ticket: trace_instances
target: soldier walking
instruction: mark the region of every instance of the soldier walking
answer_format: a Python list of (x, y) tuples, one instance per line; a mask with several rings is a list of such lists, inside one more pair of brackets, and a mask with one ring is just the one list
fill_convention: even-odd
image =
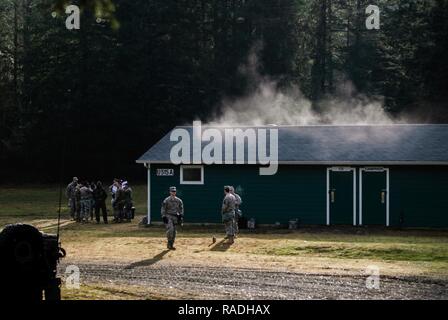
[(169, 190), (171, 195), (164, 199), (161, 210), (162, 219), (166, 227), (167, 243), (167, 248), (170, 250), (175, 250), (174, 243), (176, 236), (176, 225), (179, 221), (183, 220), (184, 213), (184, 209), (182, 200), (176, 196), (176, 187), (172, 186)]
[(226, 237), (225, 238), (229, 240), (228, 244), (234, 244), (234, 237), (235, 233), (234, 229), (235, 211), (235, 205), (236, 201), (235, 197), (230, 192), (230, 187), (225, 185), (224, 190), (224, 194), (225, 194), (222, 205), (222, 220), (225, 226)]
[(78, 184), (78, 179), (77, 177), (73, 177), (72, 182), (67, 185), (66, 190), (66, 197), (68, 198), (69, 202), (70, 212), (70, 216), (72, 219), (76, 219), (76, 213), (77, 209), (76, 202), (76, 195), (75, 197), (76, 188)]
[(240, 209), (240, 205), (242, 204), (242, 200), (240, 196), (236, 193), (234, 187), (232, 186), (230, 186), (230, 192), (235, 198), (235, 210), (234, 229), (234, 234), (235, 238), (236, 238), (239, 232), (239, 228), (238, 224), (239, 220), (242, 216), (242, 212)]
[(96, 187), (93, 191), (93, 193), (95, 201), (95, 215), (97, 223), (100, 223), (100, 210), (102, 211), (103, 221), (106, 225), (108, 223), (107, 214), (106, 202), (105, 202), (107, 198), (107, 193), (103, 187), (102, 182), (98, 181), (96, 185)]

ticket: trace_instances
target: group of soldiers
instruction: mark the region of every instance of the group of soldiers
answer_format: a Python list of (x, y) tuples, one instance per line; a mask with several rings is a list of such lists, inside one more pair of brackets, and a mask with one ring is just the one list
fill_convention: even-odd
[[(84, 181), (80, 182), (77, 177), (73, 177), (72, 182), (67, 185), (66, 191), (66, 195), (69, 201), (70, 215), (72, 219), (80, 223), (86, 223), (93, 220), (95, 212), (96, 223), (100, 223), (100, 210), (102, 213), (103, 221), (106, 225), (108, 222), (108, 214), (106, 205), (106, 201), (108, 194), (101, 181), (91, 182)], [(134, 217), (135, 208), (133, 207), (132, 196), (132, 190), (127, 181), (123, 181), (119, 179), (114, 179), (113, 183), (109, 188), (109, 192), (111, 196), (111, 203), (114, 214), (114, 222), (131, 221)]]
[[(164, 199), (162, 203), (161, 212), (162, 220), (166, 226), (167, 244), (167, 248), (170, 250), (175, 250), (174, 243), (176, 236), (176, 225), (182, 225), (184, 217), (184, 208), (183, 201), (175, 195), (177, 192), (176, 187), (172, 186), (169, 190), (171, 195)], [(238, 224), (239, 219), (242, 215), (240, 208), (242, 201), (241, 197), (236, 193), (233, 186), (224, 186), (224, 197), (221, 210), (222, 222), (224, 223), (226, 235), (225, 239), (227, 239), (229, 244), (233, 244), (236, 237), (239, 231)]]
[[(85, 223), (93, 220), (95, 212), (96, 223), (100, 223), (100, 212), (101, 210), (104, 223), (108, 224), (108, 216), (106, 204), (108, 194), (103, 186), (101, 180), (95, 183), (83, 182), (79, 182), (78, 177), (73, 177), (72, 182), (67, 185), (66, 191), (66, 195), (69, 201), (70, 213), (71, 218), (76, 221), (81, 223)], [(162, 201), (161, 213), (162, 219), (166, 227), (167, 243), (168, 250), (175, 250), (174, 244), (176, 236), (176, 225), (182, 225), (184, 217), (184, 208), (183, 201), (177, 195), (176, 187), (173, 186), (169, 188), (170, 195)], [(112, 184), (109, 188), (114, 216), (114, 222), (130, 222), (134, 217), (135, 211), (132, 200), (132, 190), (127, 182), (119, 179), (114, 179)], [(229, 244), (233, 244), (239, 231), (238, 226), (238, 222), (242, 215), (240, 208), (242, 201), (241, 197), (236, 193), (233, 186), (224, 186), (224, 197), (221, 210), (222, 220), (225, 226), (226, 238)]]

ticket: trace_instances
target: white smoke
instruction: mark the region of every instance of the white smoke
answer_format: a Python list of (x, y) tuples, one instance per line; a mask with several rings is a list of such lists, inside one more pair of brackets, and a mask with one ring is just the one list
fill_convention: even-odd
[(298, 86), (292, 85), (286, 88), (280, 88), (277, 81), (259, 74), (258, 69), (257, 53), (253, 49), (246, 64), (239, 69), (249, 80), (250, 88), (245, 96), (237, 99), (224, 99), (220, 106), (220, 112), (207, 122), (211, 125), (228, 125), (233, 126), (242, 125), (259, 126), (271, 124), (282, 125), (314, 125), (321, 124), (344, 125), (391, 124), (401, 122), (391, 117), (384, 109), (382, 98), (373, 99), (361, 94), (357, 93), (350, 81), (345, 81), (336, 88), (336, 93), (320, 101), (317, 107), (313, 105), (311, 101), (304, 96)]

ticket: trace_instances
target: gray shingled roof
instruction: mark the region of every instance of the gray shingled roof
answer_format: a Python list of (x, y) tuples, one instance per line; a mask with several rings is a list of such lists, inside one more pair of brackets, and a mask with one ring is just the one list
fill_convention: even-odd
[[(278, 129), (278, 155), (280, 163), (327, 164), (359, 163), (384, 164), (448, 164), (448, 125), (397, 125), (327, 126), (276, 126), (254, 127), (214, 127), (222, 132), (227, 128), (240, 128), (244, 130), (248, 128), (261, 129)], [(178, 142), (170, 142), (170, 132), (137, 160), (138, 163), (170, 163), (170, 148)], [(191, 132), (193, 127), (178, 127), (183, 128)], [(202, 126), (202, 130), (213, 127)], [(208, 143), (203, 142), (203, 146)]]

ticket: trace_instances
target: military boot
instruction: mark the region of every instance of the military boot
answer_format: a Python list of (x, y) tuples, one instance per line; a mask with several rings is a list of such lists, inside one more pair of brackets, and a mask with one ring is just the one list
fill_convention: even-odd
[(176, 250), (176, 249), (173, 244), (174, 244), (174, 241), (168, 241), (167, 248), (170, 250)]
[(233, 244), (234, 242), (234, 236), (230, 236), (228, 237), (229, 241), (228, 242), (229, 244)]

